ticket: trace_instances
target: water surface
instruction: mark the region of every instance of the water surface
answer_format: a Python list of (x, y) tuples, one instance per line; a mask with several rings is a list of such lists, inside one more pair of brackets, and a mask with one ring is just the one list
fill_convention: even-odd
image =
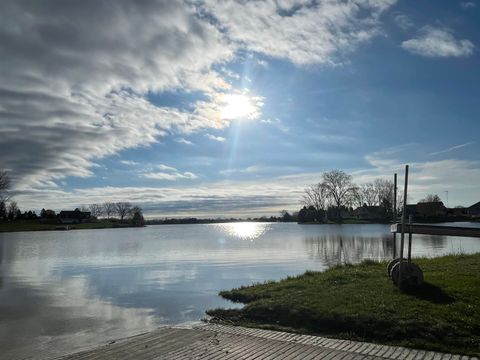
[[(44, 232), (0, 233), (0, 359), (37, 358), (43, 350), (44, 357), (58, 355), (150, 330), (163, 325), (189, 324), (200, 320), (208, 308), (238, 306), (216, 296), (219, 290), (299, 274), (307, 270), (323, 270), (332, 265), (345, 262), (356, 263), (366, 258), (378, 260), (390, 258), (393, 250), (388, 225), (305, 225), (274, 223), (231, 223), (227, 224), (151, 226), (144, 228)], [(415, 256), (437, 256), (449, 253), (470, 253), (480, 251), (480, 239), (420, 235), (414, 237), (413, 252)]]

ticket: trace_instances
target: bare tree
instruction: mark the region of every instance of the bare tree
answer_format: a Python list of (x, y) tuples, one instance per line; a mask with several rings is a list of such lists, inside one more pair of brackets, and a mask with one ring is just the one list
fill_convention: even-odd
[(4, 171), (0, 171), (0, 201), (2, 201), (6, 202), (8, 198), (8, 191), (10, 187), (10, 179), (8, 175), (7, 171), (3, 170)]
[(424, 203), (435, 202), (442, 202), (441, 198), (436, 194), (429, 194), (423, 199), (418, 202)]
[(19, 210), (18, 205), (17, 207), (17, 202), (13, 201), (12, 200), (9, 204), (8, 209), (8, 217), (10, 220), (14, 220), (16, 217)]
[[(383, 179), (375, 179), (374, 181), (361, 185), (358, 189), (356, 197), (356, 201), (359, 206), (365, 205), (370, 206), (393, 206), (393, 182)], [(390, 207), (388, 210), (391, 211)]]
[(103, 214), (108, 218), (110, 218), (116, 212), (116, 208), (115, 203), (107, 202), (106, 201), (103, 205)]
[(347, 204), (355, 193), (356, 189), (355, 185), (352, 182), (352, 176), (340, 170), (331, 170), (333, 171), (326, 172), (322, 174), (322, 186), (326, 187), (326, 192), (328, 196), (332, 201), (336, 207), (337, 211), (337, 218), (340, 219), (341, 217), (341, 208)]
[(10, 179), (7, 172), (3, 170), (4, 171), (0, 171), (0, 219), (6, 219), (7, 217), (7, 207), (8, 195), (8, 191), (10, 187)]
[(307, 207), (313, 206), (317, 211), (325, 210), (328, 202), (328, 195), (325, 187), (322, 183), (318, 183), (310, 186), (305, 189), (302, 201), (302, 204)]
[(370, 182), (362, 185), (358, 188), (359, 197), (361, 200), (361, 205), (365, 204), (368, 206), (373, 206), (378, 205), (378, 193), (374, 183)]
[(121, 223), (123, 223), (123, 219), (128, 215), (129, 215), (132, 208), (132, 204), (128, 202), (118, 202), (116, 203), (115, 204), (115, 209), (118, 216), (120, 217)]
[(101, 204), (97, 204), (95, 203), (96, 204), (92, 204), (89, 206), (89, 210), (92, 216), (96, 217), (94, 218), (100, 218), (98, 217), (102, 216), (104, 209), (103, 211), (103, 207)]
[(134, 206), (131, 210), (130, 213), (132, 216), (132, 224), (135, 226), (144, 226), (145, 222), (143, 215), (142, 209), (138, 206)]

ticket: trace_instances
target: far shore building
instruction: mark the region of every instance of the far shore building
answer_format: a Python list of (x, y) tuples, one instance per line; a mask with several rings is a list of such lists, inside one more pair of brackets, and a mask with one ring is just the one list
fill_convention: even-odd
[(415, 214), (417, 218), (429, 218), (434, 217), (438, 218), (447, 216), (447, 209), (441, 201), (436, 202), (421, 202), (417, 203), (416, 208)]
[(359, 207), (352, 211), (355, 218), (365, 220), (370, 220), (381, 219), (385, 217), (385, 212), (383, 207), (379, 206), (370, 206), (364, 205), (360, 207)]
[(64, 210), (59, 213), (59, 218), (61, 223), (68, 224), (81, 223), (90, 221), (91, 217), (91, 213), (89, 212), (84, 212), (77, 208), (75, 210), (71, 211), (66, 211)]
[(474, 217), (480, 217), (480, 201), (476, 203), (467, 208), (467, 212), (469, 216)]

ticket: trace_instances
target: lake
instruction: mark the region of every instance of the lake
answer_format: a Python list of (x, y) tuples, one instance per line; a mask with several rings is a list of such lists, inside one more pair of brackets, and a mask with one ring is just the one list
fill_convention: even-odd
[[(289, 223), (229, 223), (198, 225), (162, 225), (140, 228), (43, 232), (0, 233), (0, 359), (38, 358), (41, 351), (46, 356), (56, 356), (83, 348), (105, 343), (110, 340), (148, 331), (163, 325), (191, 324), (200, 320), (208, 308), (240, 306), (221, 299), (217, 294), (219, 290), (300, 274), (307, 270), (322, 270), (339, 263), (355, 263), (365, 259), (381, 260), (391, 258), (393, 249), (388, 225), (300, 225)], [(413, 255), (418, 256), (438, 256), (450, 253), (471, 253), (480, 251), (480, 239), (417, 235), (413, 241)], [(480, 224), (457, 224), (475, 226)]]

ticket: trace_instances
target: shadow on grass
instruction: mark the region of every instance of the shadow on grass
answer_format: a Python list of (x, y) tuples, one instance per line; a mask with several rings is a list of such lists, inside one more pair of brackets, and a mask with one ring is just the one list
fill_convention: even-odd
[(409, 295), (416, 297), (420, 299), (439, 304), (448, 304), (452, 303), (456, 300), (447, 294), (439, 287), (430, 283), (426, 282), (420, 287), (414, 288), (408, 288), (404, 289), (404, 292)]

